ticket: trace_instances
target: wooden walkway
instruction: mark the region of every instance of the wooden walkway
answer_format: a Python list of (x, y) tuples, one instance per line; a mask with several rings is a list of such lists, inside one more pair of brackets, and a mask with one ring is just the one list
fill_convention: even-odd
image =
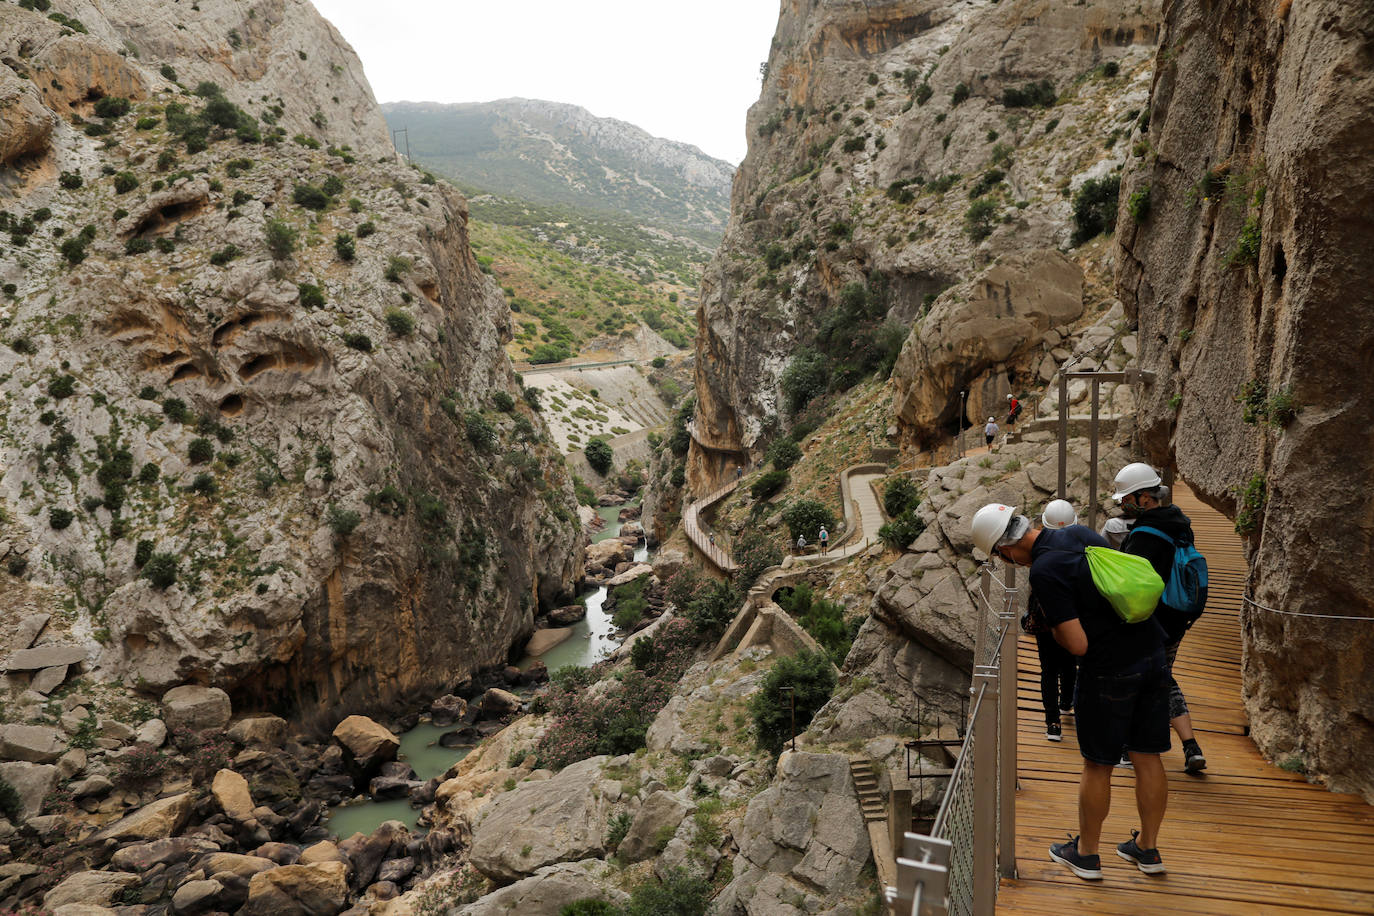
[(1101, 851), (1105, 879), (1085, 883), (1048, 858), (1047, 846), (1077, 832), (1077, 780), (1081, 768), (1071, 716), (1064, 723), (1064, 742), (1048, 743), (1039, 699), (1038, 660), (1033, 640), (1023, 635), (1019, 645), (1019, 786), (1016, 809), (1018, 879), (1002, 881), (996, 907), (999, 914), (1045, 914), (1049, 916), (1132, 914), (1374, 914), (1374, 809), (1355, 796), (1335, 794), (1265, 762), (1249, 738), (1240, 696), (1240, 610), (1246, 563), (1230, 521), (1200, 502), (1181, 482), (1175, 489), (1175, 501), (1192, 519), (1199, 548), (1208, 559), (1211, 577), (1207, 612), (1183, 641), (1174, 672), (1189, 701), (1194, 726), (1208, 762), (1204, 777), (1186, 776), (1177, 737), (1164, 759), (1170, 785), (1169, 807), (1161, 832), (1160, 849), (1168, 874), (1147, 877), (1116, 855), (1114, 847), (1137, 825), (1131, 770), (1118, 768), (1113, 777), (1112, 809), (1104, 826)]

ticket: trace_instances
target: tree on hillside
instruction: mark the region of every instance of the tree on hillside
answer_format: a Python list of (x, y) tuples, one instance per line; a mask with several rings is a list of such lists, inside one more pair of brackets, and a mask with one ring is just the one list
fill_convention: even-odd
[(600, 475), (605, 476), (611, 469), (614, 457), (613, 449), (605, 439), (600, 437), (595, 437), (588, 442), (584, 454), (590, 466)]

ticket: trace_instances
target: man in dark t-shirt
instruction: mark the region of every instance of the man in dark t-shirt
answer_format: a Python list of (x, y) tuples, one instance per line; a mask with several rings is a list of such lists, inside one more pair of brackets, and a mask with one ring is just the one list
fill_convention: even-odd
[(976, 513), (972, 525), (974, 545), (985, 553), (1030, 568), (1030, 585), (1059, 644), (1081, 659), (1075, 706), (1077, 741), (1084, 760), (1079, 792), (1079, 836), (1050, 846), (1050, 856), (1082, 878), (1094, 881), (1102, 877), (1098, 848), (1101, 828), (1110, 807), (1111, 773), (1125, 747), (1135, 768), (1137, 805), (1142, 828), (1117, 847), (1118, 854), (1148, 875), (1165, 872), (1156, 842), (1167, 801), (1167, 778), (1159, 755), (1169, 749), (1168, 676), (1164, 658), (1164, 631), (1152, 618), (1137, 624), (1124, 623), (1094, 585), (1085, 552), (1087, 546), (1107, 547), (1105, 539), (1081, 524), (1057, 530), (1034, 528), (1010, 506), (990, 504)]

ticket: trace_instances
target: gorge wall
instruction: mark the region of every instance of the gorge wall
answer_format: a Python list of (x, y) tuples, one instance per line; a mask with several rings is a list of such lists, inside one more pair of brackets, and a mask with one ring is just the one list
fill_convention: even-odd
[(570, 590), (581, 564), (570, 482), (537, 414), (528, 407), (502, 348), (510, 334), (510, 311), (468, 247), (466, 202), (448, 187), (397, 161), (358, 59), (308, 2), (203, 0), (194, 6), (165, 1), (52, 7), (56, 17), (0, 3), (0, 205), (7, 235), (0, 249), (0, 555), (4, 606), (51, 606), (63, 631), (88, 646), (101, 675), (153, 690), (189, 680), (223, 687), (248, 704), (302, 712), (339, 704), (364, 708), (405, 692), (442, 691), (478, 667), (504, 663), (509, 645), (531, 630), (537, 607)]
[[(698, 321), (697, 422), (689, 478), (699, 491), (793, 413), (781, 379), (798, 350), (817, 348), (829, 362), (832, 386), (873, 370), (878, 354), (943, 334), (922, 329), (925, 314), (962, 301), (955, 285), (970, 280), (1003, 255), (1070, 245), (1073, 194), (1087, 180), (1113, 175), (1136, 151), (1159, 21), (1159, 4), (1103, 0), (1075, 5), (1038, 2), (784, 2), (759, 102), (748, 113), (750, 149), (734, 183), (731, 222), (723, 246), (704, 277)], [(898, 372), (898, 419), (905, 441), (926, 445), (955, 426), (960, 389), (970, 389), (969, 418), (1036, 376), (1042, 360), (1058, 341), (1038, 338), (909, 388), (910, 372)], [(1089, 274), (1082, 301), (1092, 310), (1107, 307), (1109, 268), (1083, 263)], [(1076, 260), (1102, 262), (1105, 253), (1094, 247)]]
[(1374, 648), (1374, 610), (1363, 561), (1374, 547), (1374, 514), (1367, 484), (1374, 475), (1368, 378), (1374, 363), (1374, 305), (1368, 252), (1374, 232), (1374, 174), (1370, 170), (1369, 116), (1374, 107), (1374, 3), (1184, 2), (1169, 4), (1152, 94), (1148, 156), (1127, 175), (1121, 197), (1148, 195), (1149, 219), (1120, 224), (1119, 292), (1139, 327), (1141, 365), (1160, 374), (1140, 418), (1140, 438), (1154, 461), (1172, 465), (1207, 499), (1236, 519), (1249, 538), (1252, 595), (1261, 606), (1302, 614), (1353, 615), (1357, 620), (1323, 620), (1245, 609), (1245, 700), (1255, 740), (1273, 758), (1298, 760), (1333, 787), (1374, 797), (1374, 687), (1368, 675)]

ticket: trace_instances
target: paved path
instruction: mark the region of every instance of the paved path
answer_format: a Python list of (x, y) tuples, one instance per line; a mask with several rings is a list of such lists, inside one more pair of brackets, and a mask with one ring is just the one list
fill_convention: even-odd
[(1183, 641), (1174, 671), (1186, 695), (1208, 765), (1202, 777), (1185, 776), (1178, 740), (1164, 757), (1170, 788), (1169, 805), (1159, 840), (1167, 875), (1145, 876), (1118, 857), (1112, 847), (1137, 826), (1131, 769), (1115, 769), (1111, 809), (1102, 836), (1104, 881), (1085, 883), (1048, 859), (1047, 846), (1076, 831), (1076, 797), (1080, 763), (1071, 717), (1065, 720), (1062, 744), (1046, 742), (1038, 686), (1039, 663), (1033, 640), (1023, 635), (1019, 641), (1018, 768), (1016, 861), (1019, 878), (1002, 881), (995, 909), (1000, 914), (1256, 914), (1374, 914), (1374, 809), (1355, 796), (1330, 792), (1263, 760), (1249, 736), (1241, 695), (1241, 598), (1247, 567), (1239, 539), (1228, 520), (1200, 502), (1181, 481), (1174, 489), (1174, 500), (1192, 519), (1198, 546), (1209, 561), (1208, 609)]

